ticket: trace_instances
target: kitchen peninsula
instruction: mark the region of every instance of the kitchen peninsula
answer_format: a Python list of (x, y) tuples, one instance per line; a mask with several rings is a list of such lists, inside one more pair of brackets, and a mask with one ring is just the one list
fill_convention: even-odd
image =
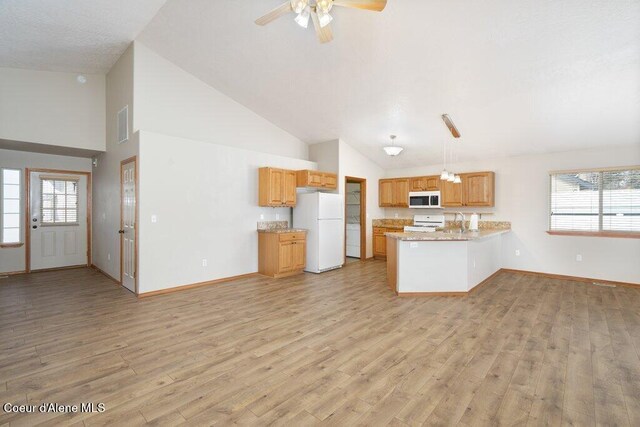
[(510, 224), (504, 222), (500, 228), (482, 228), (478, 231), (460, 232), (458, 228), (427, 233), (421, 232), (396, 232), (386, 233), (387, 247), (387, 278), (389, 287), (400, 296), (408, 296), (425, 294), (438, 295), (464, 295), (495, 273), (501, 268), (502, 235), (510, 231)]

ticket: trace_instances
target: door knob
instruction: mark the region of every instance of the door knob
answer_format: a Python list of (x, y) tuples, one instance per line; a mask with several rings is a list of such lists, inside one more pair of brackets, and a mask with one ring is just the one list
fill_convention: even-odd
[(33, 225), (32, 227), (33, 229), (37, 229), (38, 228), (37, 225)]
[(120, 234), (124, 234), (125, 232), (125, 230), (118, 230), (119, 235)]

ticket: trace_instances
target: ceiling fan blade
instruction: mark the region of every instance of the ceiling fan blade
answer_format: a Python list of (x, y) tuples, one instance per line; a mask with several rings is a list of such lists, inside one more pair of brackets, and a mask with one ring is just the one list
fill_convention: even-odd
[(316, 13), (312, 11), (311, 15), (316, 32), (320, 43), (326, 43), (332, 41), (333, 39), (332, 31), (328, 23), (325, 27), (321, 27)]
[(255, 20), (255, 24), (263, 26), (288, 13), (292, 11), (291, 3), (289, 0), (284, 3), (266, 14)]
[(333, 0), (333, 5), (352, 8), (362, 9), (381, 12), (385, 7), (388, 0)]

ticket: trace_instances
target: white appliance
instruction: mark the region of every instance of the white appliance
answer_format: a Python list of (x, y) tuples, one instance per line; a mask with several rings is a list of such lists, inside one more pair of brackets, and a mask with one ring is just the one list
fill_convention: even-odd
[(344, 211), (343, 196), (339, 194), (316, 192), (312, 193), (298, 193), (296, 206), (293, 210), (293, 227), (307, 229), (306, 267), (304, 271), (318, 273), (342, 267), (344, 262)]
[(409, 208), (441, 208), (441, 191), (423, 191), (421, 192), (409, 192)]
[(404, 229), (405, 232), (435, 232), (437, 228), (443, 228), (445, 225), (445, 219), (444, 215), (414, 215), (414, 222), (412, 226), (405, 226)]
[(351, 224), (347, 223), (346, 228), (346, 256), (349, 257), (360, 258), (360, 248), (361, 250), (360, 241), (360, 224)]

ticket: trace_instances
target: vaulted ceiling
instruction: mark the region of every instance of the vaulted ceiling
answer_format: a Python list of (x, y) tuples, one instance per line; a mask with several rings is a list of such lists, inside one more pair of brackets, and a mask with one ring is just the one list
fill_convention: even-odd
[[(453, 141), (439, 115), (449, 113), (463, 135), (455, 144), (455, 157), (462, 160), (613, 145), (640, 145), (640, 0), (592, 1), (558, 0), (390, 0), (382, 13), (339, 8), (332, 9), (334, 41), (319, 45), (312, 28), (302, 29), (294, 23), (292, 14), (263, 27), (253, 24), (254, 19), (280, 4), (284, 0), (168, 0), (137, 39), (194, 75), (308, 143), (341, 138), (385, 168), (441, 163), (443, 143)], [(51, 70), (77, 64), (79, 70), (104, 70), (123, 47), (113, 40), (101, 42), (95, 37), (86, 43), (71, 36), (80, 27), (94, 26), (98, 35), (115, 25), (137, 21), (117, 34), (135, 37), (136, 29), (164, 1), (85, 1), (3, 0), (0, 4), (0, 57), (11, 56), (12, 60), (0, 59), (0, 66), (39, 66), (39, 60), (51, 63)], [(12, 19), (4, 17), (7, 5), (27, 14), (28, 4), (46, 4), (42, 15), (59, 14), (55, 19), (39, 15), (30, 21), (49, 30), (26, 38), (55, 38), (62, 46), (55, 55), (44, 50), (24, 51), (19, 47), (26, 30), (20, 26), (21, 37), (4, 28)], [(406, 150), (396, 158), (387, 157), (381, 149), (392, 133)], [(81, 52), (85, 62), (71, 51)]]
[(0, 0), (0, 67), (21, 68), (54, 71), (61, 71), (104, 74), (110, 69), (131, 42), (151, 20), (166, 0)]

